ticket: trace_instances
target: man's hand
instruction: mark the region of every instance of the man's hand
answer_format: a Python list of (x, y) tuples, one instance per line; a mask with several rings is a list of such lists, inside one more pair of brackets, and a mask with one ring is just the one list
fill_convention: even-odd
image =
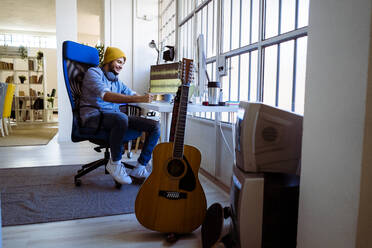
[(148, 94), (144, 94), (146, 95), (142, 96), (143, 100), (142, 102), (149, 103), (151, 103), (153, 100), (153, 95)]

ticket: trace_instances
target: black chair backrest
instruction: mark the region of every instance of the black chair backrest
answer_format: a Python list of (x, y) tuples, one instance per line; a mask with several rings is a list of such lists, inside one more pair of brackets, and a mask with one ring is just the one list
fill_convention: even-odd
[(95, 48), (77, 43), (72, 41), (65, 41), (63, 44), (63, 65), (65, 82), (71, 105), (73, 110), (75, 111), (79, 100), (81, 95), (81, 85), (85, 74), (88, 69), (93, 66), (97, 66), (99, 63), (99, 59), (98, 50)]
[(81, 87), (86, 71), (91, 67), (93, 66), (86, 64), (85, 64), (70, 60), (67, 59), (66, 62), (67, 74), (69, 85), (68, 91), (72, 108), (74, 112), (78, 110), (80, 104), (81, 92)]

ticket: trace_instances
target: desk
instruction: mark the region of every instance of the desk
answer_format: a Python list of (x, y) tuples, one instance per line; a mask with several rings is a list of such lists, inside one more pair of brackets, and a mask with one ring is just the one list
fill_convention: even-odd
[[(169, 136), (171, 121), (171, 117), (173, 109), (173, 104), (161, 102), (153, 102), (151, 103), (138, 103), (137, 105), (145, 109), (160, 112), (161, 116), (161, 142), (169, 142)], [(230, 112), (232, 113), (237, 112), (239, 107), (237, 105), (229, 106), (208, 106), (193, 104), (188, 104), (187, 110), (189, 113), (196, 112), (213, 112), (217, 113), (226, 112)], [(220, 115), (216, 115), (216, 122), (220, 122)]]

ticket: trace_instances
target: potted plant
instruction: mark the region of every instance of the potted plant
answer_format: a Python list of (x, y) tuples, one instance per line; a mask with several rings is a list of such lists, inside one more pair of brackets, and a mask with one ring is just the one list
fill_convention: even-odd
[(100, 45), (97, 44), (95, 47), (97, 49), (99, 56), (99, 61), (100, 65), (102, 64), (104, 57), (104, 53), (105, 49), (104, 44)]
[(48, 109), (49, 108), (53, 108), (54, 106), (54, 100), (56, 92), (56, 89), (52, 89), (52, 90), (51, 94), (47, 94)]
[(37, 59), (38, 65), (38, 69), (39, 71), (42, 67), (43, 56), (44, 56), (42, 51), (38, 51), (37, 53), (37, 57), (36, 57)]
[(18, 77), (20, 78), (19, 79), (21, 83), (22, 85), (27, 78), (25, 77), (27, 76), (22, 75)]
[(26, 59), (28, 56), (28, 52), (26, 47), (22, 46), (20, 46), (18, 50), (22, 59)]

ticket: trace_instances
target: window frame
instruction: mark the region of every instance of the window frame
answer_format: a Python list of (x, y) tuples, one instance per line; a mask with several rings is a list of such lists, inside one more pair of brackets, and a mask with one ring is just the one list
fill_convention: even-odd
[[(208, 37), (205, 36), (206, 48), (205, 46), (207, 67), (212, 63), (216, 65), (217, 61), (224, 58), (226, 59), (226, 63), (238, 55), (238, 62), (239, 66), (238, 75), (238, 99), (240, 101), (241, 55), (249, 54), (249, 61), (251, 62), (251, 55), (253, 51), (257, 51), (257, 86), (256, 101), (260, 102), (264, 102), (264, 76), (265, 48), (276, 45), (278, 46), (277, 65), (279, 69), (280, 59), (280, 44), (292, 40), (294, 41), (293, 52), (293, 65), (291, 111), (296, 112), (296, 97), (297, 49), (297, 40), (308, 35), (308, 25), (299, 27), (299, 11), (300, 0), (295, 0), (294, 29), (285, 33), (281, 33), (282, 17), (282, 0), (278, 0), (279, 4), (278, 12), (278, 35), (265, 38), (266, 16), (266, 0), (258, 0), (258, 38), (257, 42), (252, 43), (253, 8), (252, 6), (254, 0), (250, 0), (249, 23), (250, 28), (249, 33), (249, 44), (241, 46), (242, 40), (241, 30), (242, 24), (242, 0), (206, 0), (202, 1), (198, 0), (171, 0), (176, 2), (176, 18), (177, 22), (175, 35), (176, 43), (176, 60), (186, 55), (192, 58), (195, 56), (193, 49), (197, 35), (197, 25), (199, 25), (197, 15), (212, 2), (214, 8), (217, 8), (216, 27), (216, 37), (221, 37), (220, 39), (216, 39), (214, 43), (215, 47), (215, 55), (208, 57), (207, 53)], [(225, 1), (229, 1), (231, 5), (239, 6), (240, 17), (239, 18), (239, 47), (231, 50), (232, 42), (232, 15), (233, 7), (230, 7), (230, 24), (229, 38), (230, 42), (228, 51), (223, 52), (224, 34), (224, 19), (222, 13), (222, 9)], [(278, 106), (279, 90), (279, 70), (277, 70), (276, 81), (275, 106)], [(191, 30), (186, 30), (191, 36), (191, 42), (184, 39), (185, 35), (184, 31), (190, 21), (193, 24)], [(214, 78), (222, 82), (222, 76), (220, 75), (216, 66), (214, 66)], [(230, 85), (231, 73), (228, 73), (224, 80), (228, 80)], [(229, 88), (229, 92), (224, 92), (224, 96), (228, 95), (227, 101), (231, 99)], [(251, 98), (251, 85), (249, 85), (248, 91), (248, 98)], [(212, 115), (204, 114), (203, 118), (210, 118), (214, 119)], [(252, 63), (249, 64), (249, 71), (252, 71)], [(187, 9), (181, 7), (187, 5)], [(199, 21), (203, 21), (202, 17)], [(207, 32), (202, 33), (207, 34)]]

